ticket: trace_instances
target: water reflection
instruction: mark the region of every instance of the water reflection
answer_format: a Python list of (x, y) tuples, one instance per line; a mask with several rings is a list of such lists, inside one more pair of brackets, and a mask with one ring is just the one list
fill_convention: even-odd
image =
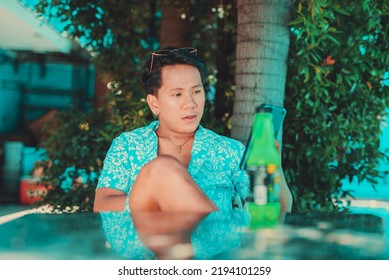
[(241, 245), (241, 239), (242, 229), (247, 227), (248, 221), (247, 217), (243, 213), (238, 219), (239, 215), (235, 215), (229, 218), (217, 212), (206, 215), (200, 214), (146, 213), (132, 214), (127, 211), (123, 212), (104, 212), (100, 213), (106, 237), (112, 249), (125, 259), (139, 259), (143, 260), (152, 259), (210, 259), (224, 251), (240, 247)]
[(208, 215), (148, 213), (132, 215), (128, 212), (113, 212), (109, 213), (100, 213), (106, 237), (112, 249), (127, 259), (264, 259), (354, 259), (389, 259), (389, 253), (385, 229), (385, 221), (376, 215), (354, 214), (335, 215), (310, 213), (302, 214), (290, 214), (286, 216), (285, 224), (253, 229), (249, 227), (248, 219), (243, 215), (240, 219), (236, 214), (229, 217), (216, 212)]

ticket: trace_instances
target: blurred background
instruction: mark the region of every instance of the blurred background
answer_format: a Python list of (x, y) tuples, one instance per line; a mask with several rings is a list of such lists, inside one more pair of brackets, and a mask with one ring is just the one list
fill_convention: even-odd
[(96, 86), (95, 69), (88, 54), (70, 40), (61, 35), (60, 30), (64, 25), (52, 25), (37, 18), (36, 14), (32, 10), (37, 1), (3, 1), (0, 5), (0, 22), (2, 27), (0, 33), (0, 94), (1, 98), (0, 113), (0, 132), (2, 172), (0, 203), (14, 203), (19, 202), (19, 184), (23, 177), (30, 176), (36, 161), (47, 159), (45, 149), (38, 146), (42, 137), (44, 124), (53, 117), (57, 110), (69, 110), (72, 106), (84, 111), (90, 110), (93, 106), (96, 95)]

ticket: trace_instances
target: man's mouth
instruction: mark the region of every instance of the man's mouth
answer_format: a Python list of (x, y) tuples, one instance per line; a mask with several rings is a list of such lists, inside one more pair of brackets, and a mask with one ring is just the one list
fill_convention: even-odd
[(193, 120), (198, 116), (194, 114), (190, 114), (192, 115), (187, 115), (182, 118), (185, 120)]

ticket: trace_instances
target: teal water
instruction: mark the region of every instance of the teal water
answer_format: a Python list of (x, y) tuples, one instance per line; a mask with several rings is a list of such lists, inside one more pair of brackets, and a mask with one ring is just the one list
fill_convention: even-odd
[(384, 222), (385, 236), (387, 242), (389, 245), (389, 201), (385, 201), (375, 200), (371, 199), (373, 200), (355, 200), (351, 202), (351, 206), (350, 210), (354, 213), (359, 214), (372, 214), (378, 216), (382, 218)]

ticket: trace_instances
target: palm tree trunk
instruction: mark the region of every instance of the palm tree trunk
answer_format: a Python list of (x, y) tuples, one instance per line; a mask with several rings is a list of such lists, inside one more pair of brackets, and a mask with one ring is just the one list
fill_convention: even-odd
[(163, 0), (161, 8), (162, 12), (161, 24), (160, 29), (160, 44), (162, 48), (170, 46), (181, 47), (191, 47), (191, 32), (190, 34), (191, 27), (189, 19), (185, 15), (180, 8), (170, 3), (171, 1), (167, 0)]
[(236, 63), (235, 82), (236, 86), (234, 100), (232, 137), (245, 143), (249, 136), (251, 130), (254, 112), (256, 107), (262, 103), (268, 103), (283, 106), (287, 67), (287, 60), (289, 44), (289, 32), (288, 23), (290, 20), (292, 0), (238, 0), (238, 18)]

